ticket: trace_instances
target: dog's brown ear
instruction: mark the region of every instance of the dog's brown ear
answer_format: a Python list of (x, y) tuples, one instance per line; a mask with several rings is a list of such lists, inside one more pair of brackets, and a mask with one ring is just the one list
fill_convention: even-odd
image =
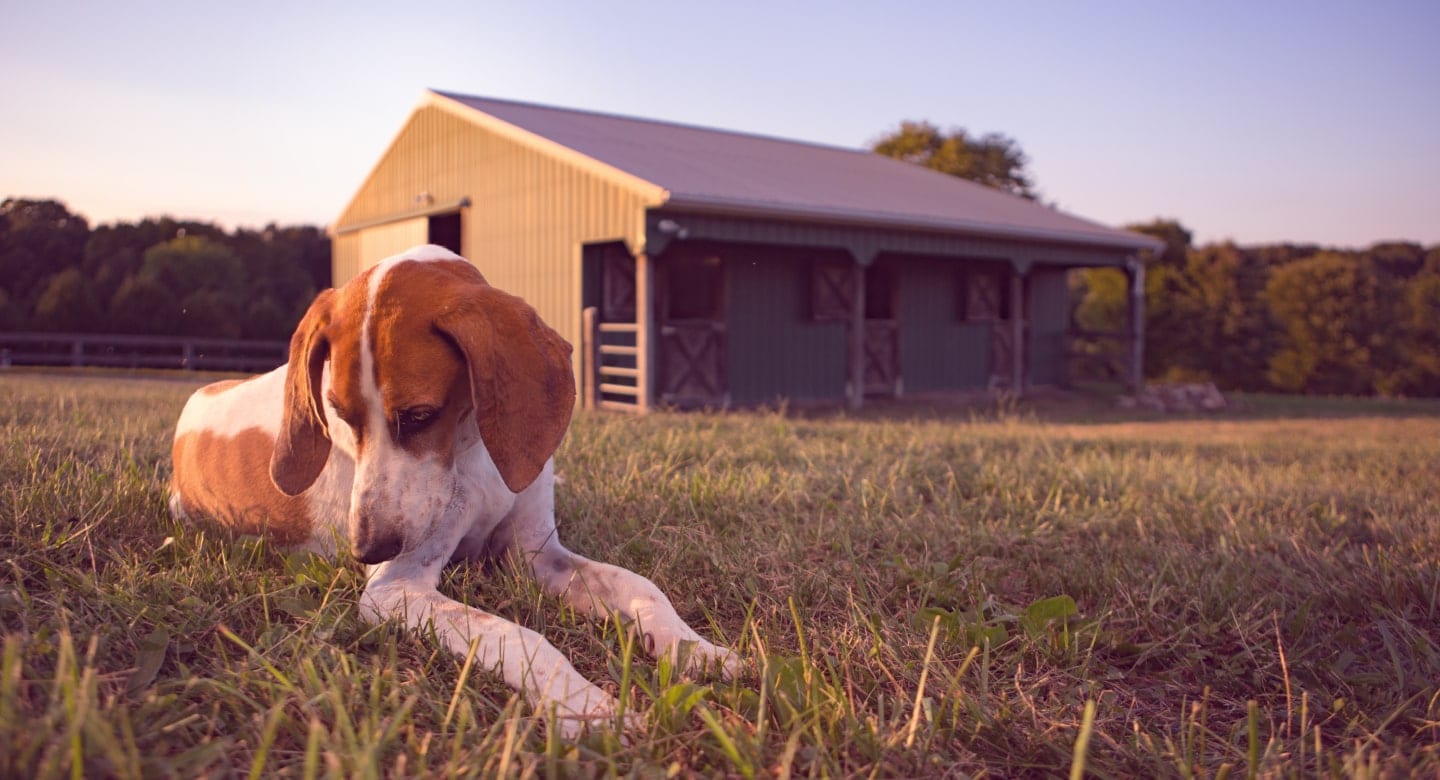
[(570, 422), (576, 394), (570, 359), (571, 345), (541, 321), (537, 313), (522, 300), (482, 283), (468, 286), (456, 303), (436, 319), (436, 328), (450, 338), (466, 357), (477, 424), (487, 449), (508, 488), (517, 494), (531, 485), (559, 445)]
[(318, 477), (328, 458), (331, 444), (325, 420), (321, 387), (323, 367), (329, 352), (329, 344), (324, 334), (330, 320), (334, 289), (326, 289), (317, 296), (292, 336), (286, 373), (281, 427), (276, 439), (270, 463), (270, 476), (276, 487), (286, 495), (293, 496), (305, 491)]

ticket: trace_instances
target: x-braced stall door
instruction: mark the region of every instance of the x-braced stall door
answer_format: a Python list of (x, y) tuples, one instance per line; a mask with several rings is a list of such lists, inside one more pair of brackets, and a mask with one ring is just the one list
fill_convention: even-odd
[(726, 278), (724, 259), (717, 253), (682, 246), (673, 248), (659, 264), (659, 367), (657, 391), (662, 402), (683, 407), (726, 408), (730, 402), (727, 365)]
[[(873, 265), (864, 269), (865, 281), (862, 350), (862, 390), (866, 396), (898, 396), (901, 391), (901, 375), (899, 341), (898, 293), (892, 268), (881, 265)], [(852, 343), (848, 333), (853, 327), (859, 276), (854, 262), (823, 261), (815, 263), (812, 270), (812, 316), (817, 321), (845, 322), (847, 331), (846, 345)], [(847, 377), (852, 375), (848, 365), (853, 365), (853, 356), (847, 349)]]
[(986, 265), (967, 273), (965, 309), (969, 320), (989, 322), (991, 326), (989, 346), (989, 384), (991, 388), (1009, 388), (1014, 382), (1014, 368), (1019, 346), (1016, 342), (1014, 316), (1022, 317), (1021, 331), (1029, 324), (1023, 321), (1024, 311), (1015, 312), (1012, 300), (1013, 273), (1009, 268), (990, 267)]

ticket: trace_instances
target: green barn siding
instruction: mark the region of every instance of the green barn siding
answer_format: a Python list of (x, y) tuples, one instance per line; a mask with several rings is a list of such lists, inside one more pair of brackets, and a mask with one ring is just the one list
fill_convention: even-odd
[(781, 399), (816, 400), (844, 398), (846, 378), (846, 328), (842, 322), (812, 322), (809, 310), (810, 261), (800, 254), (759, 249), (731, 248), (725, 254), (728, 289), (728, 373), (732, 402), (741, 405), (773, 402)]
[(906, 393), (948, 391), (985, 387), (988, 379), (989, 324), (962, 322), (960, 307), (960, 262), (922, 258), (895, 258), (891, 260), (898, 276), (901, 374)]
[(1029, 285), (1031, 328), (1029, 368), (1029, 382), (1033, 385), (1064, 385), (1066, 378), (1065, 336), (1069, 322), (1070, 301), (1066, 269), (1039, 265), (1029, 275)]

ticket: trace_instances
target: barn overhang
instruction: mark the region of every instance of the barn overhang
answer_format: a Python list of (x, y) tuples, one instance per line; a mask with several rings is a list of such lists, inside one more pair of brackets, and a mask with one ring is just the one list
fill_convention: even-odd
[(741, 215), (670, 206), (647, 210), (644, 254), (660, 255), (675, 241), (700, 240), (846, 250), (860, 265), (869, 266), (880, 254), (891, 253), (1005, 262), (1023, 275), (1036, 265), (1067, 267), (1128, 267), (1140, 248), (1148, 248), (1147, 239), (1138, 235), (1134, 246), (1105, 245), (1079, 240), (1064, 241), (1049, 237), (999, 236), (925, 228), (867, 224), (849, 221)]

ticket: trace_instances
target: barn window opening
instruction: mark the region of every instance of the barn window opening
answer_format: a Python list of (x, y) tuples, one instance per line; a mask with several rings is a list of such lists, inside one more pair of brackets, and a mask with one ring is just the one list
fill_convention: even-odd
[(723, 320), (723, 264), (719, 255), (682, 255), (672, 259), (667, 265), (666, 273), (667, 281), (668, 317), (673, 320)]
[(865, 318), (871, 320), (895, 320), (896, 300), (896, 292), (893, 273), (889, 267), (878, 265), (870, 265), (865, 272)]

